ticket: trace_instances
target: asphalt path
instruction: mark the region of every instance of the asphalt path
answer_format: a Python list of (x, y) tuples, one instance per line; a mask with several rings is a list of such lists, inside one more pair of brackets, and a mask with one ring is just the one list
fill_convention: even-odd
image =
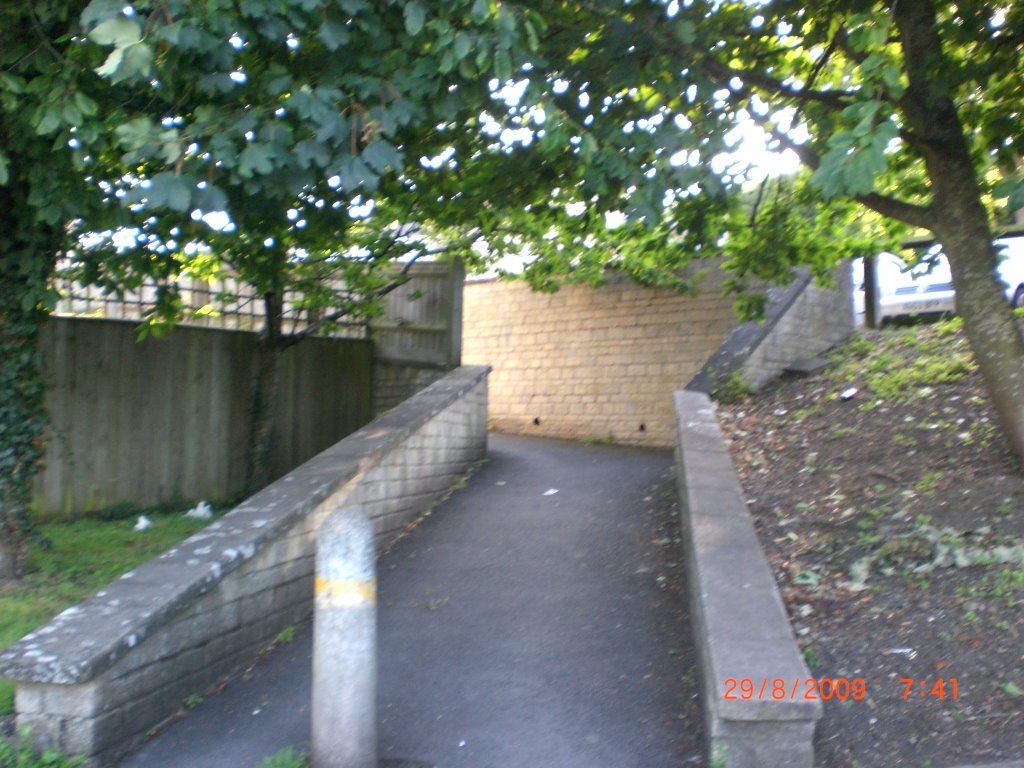
[[(670, 452), (491, 434), (488, 460), (468, 482), (379, 560), (379, 756), (393, 765), (429, 764), (445, 768), (665, 768), (702, 765), (693, 658), (681, 574)], [(288, 642), (162, 731), (121, 764), (121, 768), (255, 768), (267, 756), (289, 747), (301, 752), (309, 748), (311, 630), (307, 624)]]

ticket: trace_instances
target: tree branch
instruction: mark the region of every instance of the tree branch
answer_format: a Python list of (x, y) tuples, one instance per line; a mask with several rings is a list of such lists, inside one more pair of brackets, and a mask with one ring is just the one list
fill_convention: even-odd
[[(933, 213), (930, 207), (906, 202), (893, 197), (873, 192), (865, 195), (853, 196), (856, 201), (880, 214), (920, 228), (931, 230), (933, 226)], [(781, 132), (765, 117), (753, 115), (753, 120), (783, 146), (796, 154), (802, 163), (815, 171), (820, 165), (820, 156), (809, 146), (795, 142), (791, 137)]]

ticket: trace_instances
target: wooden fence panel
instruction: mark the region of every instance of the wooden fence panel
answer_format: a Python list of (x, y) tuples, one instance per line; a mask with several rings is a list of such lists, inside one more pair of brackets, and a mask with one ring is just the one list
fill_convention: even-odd
[(461, 362), (461, 346), (462, 286), (465, 275), (464, 269), (459, 262), (417, 263), (410, 272), (411, 280), (389, 294), (383, 316), (372, 321), (369, 327), (376, 346), (375, 358), (394, 362), (407, 362), (446, 369), (458, 366)]
[[(82, 514), (126, 499), (143, 505), (162, 501), (233, 497), (241, 491), (244, 481), (251, 375), (255, 368), (256, 337), (249, 333), (181, 327), (164, 339), (148, 339), (137, 344), (135, 323), (75, 318), (50, 318), (41, 337), (51, 427), (43, 471), (37, 479), (34, 505), (41, 516)], [(280, 475), (370, 421), (372, 346), (367, 340), (310, 339), (286, 351), (283, 361), (281, 417), (276, 424), (272, 471)]]

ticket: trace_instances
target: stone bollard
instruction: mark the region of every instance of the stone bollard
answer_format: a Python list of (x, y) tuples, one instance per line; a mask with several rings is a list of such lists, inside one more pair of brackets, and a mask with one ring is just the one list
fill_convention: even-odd
[(328, 515), (319, 528), (317, 541), (312, 687), (312, 768), (377, 768), (376, 699), (377, 671), (375, 544), (373, 526), (358, 509), (342, 508)]

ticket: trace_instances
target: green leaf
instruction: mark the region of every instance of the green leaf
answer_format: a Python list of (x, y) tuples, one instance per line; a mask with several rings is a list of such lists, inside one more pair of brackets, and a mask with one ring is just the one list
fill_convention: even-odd
[(117, 73), (110, 79), (114, 83), (129, 79), (149, 77), (152, 73), (153, 51), (149, 44), (139, 43), (128, 47)]
[(478, 22), (484, 20), (491, 13), (491, 6), (489, 0), (475, 0), (471, 10), (471, 14), (474, 20)]
[(539, 50), (540, 44), (540, 40), (535, 26), (529, 17), (524, 20), (524, 26), (527, 36), (528, 48), (533, 51)]
[(124, 57), (126, 48), (116, 48), (110, 52), (103, 64), (94, 70), (99, 76), (108, 78), (113, 77), (118, 70)]
[(339, 7), (346, 13), (354, 15), (365, 9), (367, 6), (366, 0), (338, 0)]
[(459, 31), (454, 38), (453, 49), (456, 59), (461, 61), (472, 51), (472, 39), (465, 31)]
[(162, 132), (159, 137), (161, 144), (161, 151), (162, 159), (168, 164), (172, 164), (176, 162), (181, 154), (181, 144), (179, 131), (175, 128), (171, 128)]
[(391, 143), (383, 140), (378, 140), (371, 143), (363, 150), (361, 157), (371, 168), (382, 174), (390, 168), (396, 169), (401, 166), (402, 155)]
[(116, 18), (109, 19), (96, 26), (88, 35), (89, 39), (100, 45), (107, 46), (113, 45), (121, 47), (142, 41), (142, 28), (135, 19), (123, 16)]
[(128, 149), (136, 149), (155, 139), (156, 127), (152, 120), (148, 117), (139, 117), (117, 126), (114, 130), (114, 134), (124, 148)]
[(511, 79), (512, 75), (512, 69), (509, 51), (503, 48), (499, 48), (495, 53), (494, 62), (494, 72), (499, 81), (505, 82)]
[(405, 26), (407, 32), (410, 36), (414, 36), (418, 35), (425, 25), (426, 17), (426, 12), (421, 3), (415, 1), (406, 3), (403, 10)]
[(97, 114), (99, 110), (98, 104), (83, 92), (77, 91), (74, 95), (74, 101), (81, 114), (85, 116), (92, 116)]
[(227, 210), (229, 206), (229, 200), (227, 195), (223, 190), (216, 186), (212, 185), (208, 185), (204, 187), (196, 189), (193, 194), (193, 202), (196, 207), (206, 212)]
[(14, 94), (20, 94), (24, 92), (25, 83), (22, 78), (4, 72), (0, 72), (0, 88)]
[(371, 191), (377, 187), (378, 175), (367, 164), (357, 157), (348, 157), (342, 162), (341, 171), (342, 184), (345, 190), (351, 192), (363, 187)]
[(301, 166), (307, 168), (325, 168), (330, 160), (330, 154), (325, 144), (317, 141), (309, 140), (302, 140), (297, 143), (294, 148), (294, 153)]
[(267, 175), (274, 169), (272, 160), (273, 150), (265, 144), (253, 143), (246, 146), (239, 158), (238, 173), (244, 178), (249, 178), (256, 174)]
[(1009, 695), (1016, 697), (1024, 696), (1024, 690), (1013, 681), (1009, 681), (1005, 683), (996, 684), (996, 687)]
[(83, 27), (87, 28), (96, 23), (115, 17), (123, 16), (123, 10), (126, 4), (121, 0), (92, 0), (84, 10), (81, 15), (81, 22)]
[(38, 135), (47, 135), (54, 132), (60, 128), (60, 116), (58, 112), (50, 106), (46, 106), (40, 108), (35, 121), (35, 130)]
[(179, 178), (176, 182), (169, 187), (167, 195), (167, 206), (173, 210), (181, 212), (185, 212), (189, 210), (191, 205), (191, 190), (188, 184), (184, 180)]
[(695, 24), (692, 21), (683, 19), (677, 22), (674, 26), (674, 31), (677, 38), (685, 45), (694, 45), (697, 36)]
[(348, 43), (350, 35), (348, 30), (345, 25), (333, 21), (327, 20), (322, 24), (318, 34), (319, 37), (329, 51), (334, 51)]
[(993, 195), (997, 198), (1003, 198), (1007, 199), (1007, 208), (1012, 211), (1019, 210), (1024, 207), (1024, 178), (1020, 177), (1010, 177), (999, 182), (993, 189)]
[(9, 178), (9, 158), (0, 151), (0, 186), (5, 185)]

